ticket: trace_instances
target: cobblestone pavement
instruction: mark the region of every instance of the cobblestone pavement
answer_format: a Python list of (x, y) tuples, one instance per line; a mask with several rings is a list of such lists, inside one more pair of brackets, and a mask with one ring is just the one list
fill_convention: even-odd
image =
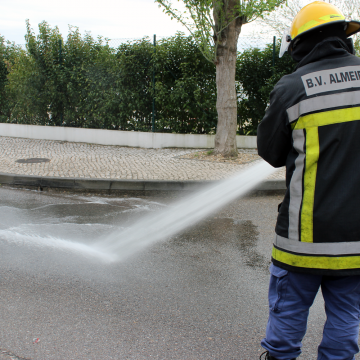
[[(106, 146), (91, 144), (3, 137), (0, 136), (0, 173), (56, 177), (145, 180), (218, 180), (227, 177), (243, 168), (251, 165), (254, 160), (254, 155), (249, 162), (247, 154), (256, 154), (256, 149), (249, 149), (239, 150), (240, 156), (244, 156), (244, 162), (239, 164), (198, 159), (186, 158), (188, 154), (200, 150), (188, 149), (154, 149), (134, 148), (115, 146)], [(40, 163), (16, 163), (18, 159), (45, 158), (51, 161)], [(274, 179), (283, 179), (285, 175), (285, 169), (281, 169), (270, 177)]]

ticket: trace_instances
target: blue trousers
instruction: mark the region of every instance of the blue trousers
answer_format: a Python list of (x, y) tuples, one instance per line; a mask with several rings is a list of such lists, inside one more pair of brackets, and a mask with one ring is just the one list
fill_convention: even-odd
[(360, 275), (334, 277), (292, 272), (280, 268), (272, 264), (270, 268), (269, 303), (269, 318), (266, 330), (266, 336), (260, 344), (273, 356), (280, 360), (288, 360), (298, 357), (301, 352), (302, 340), (306, 332), (309, 310), (320, 287), (325, 301), (325, 310), (327, 318), (324, 328), (322, 341), (318, 348), (318, 360), (351, 360), (355, 359), (354, 355), (359, 352), (358, 342), (360, 307)]

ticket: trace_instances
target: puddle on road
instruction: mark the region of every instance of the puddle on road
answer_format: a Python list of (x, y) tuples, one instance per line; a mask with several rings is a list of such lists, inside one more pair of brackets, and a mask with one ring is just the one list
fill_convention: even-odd
[[(39, 237), (52, 240), (61, 239), (87, 244), (92, 244), (92, 238), (102, 238), (115, 231), (119, 231), (132, 225), (140, 216), (166, 208), (168, 202), (172, 203), (172, 199), (159, 197), (139, 198), (124, 195), (120, 197), (88, 195), (66, 195), (55, 197), (51, 194), (39, 197), (39, 195), (32, 192), (21, 192), (22, 198), (13, 198), (9, 191), (3, 190), (7, 198), (0, 207), (3, 221), (0, 230), (14, 232), (12, 238), (16, 239), (25, 240), (29, 243), (39, 243)], [(207, 255), (211, 258), (221, 255), (238, 257), (240, 261), (250, 267), (267, 269), (268, 263), (257, 249), (259, 231), (252, 221), (243, 219), (212, 215), (208, 218), (177, 235), (163, 240), (170, 246), (176, 245), (177, 250), (184, 249), (187, 242), (196, 245), (190, 252), (191, 258), (207, 261)], [(50, 241), (50, 245), (55, 241)]]
[[(211, 251), (215, 253), (221, 253), (222, 248), (230, 246), (239, 251), (246, 265), (255, 268), (268, 269), (268, 264), (264, 256), (257, 251), (257, 245), (259, 233), (256, 225), (250, 220), (245, 220), (229, 218), (211, 218), (200, 223), (172, 239), (172, 243), (180, 247), (186, 243), (201, 244), (206, 245), (207, 252), (201, 253), (205, 256)], [(194, 257), (200, 258), (201, 254), (197, 253)]]
[(267, 269), (268, 266), (265, 262), (265, 257), (259, 253), (256, 249), (256, 245), (258, 240), (259, 233), (256, 226), (249, 220), (234, 220), (234, 225), (236, 229), (238, 236), (238, 240), (236, 244), (241, 252), (246, 256), (246, 265), (256, 268), (263, 268)]

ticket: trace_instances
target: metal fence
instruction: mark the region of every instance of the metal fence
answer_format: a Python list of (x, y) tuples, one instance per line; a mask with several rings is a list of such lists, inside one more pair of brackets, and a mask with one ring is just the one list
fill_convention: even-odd
[[(250, 48), (255, 48), (263, 49), (269, 44), (273, 42), (273, 35), (267, 36), (259, 36), (247, 35), (245, 36), (240, 34), (237, 47), (239, 52), (243, 51)], [(140, 38), (115, 38), (109, 40), (108, 43), (110, 47), (115, 48), (124, 43), (140, 40)], [(157, 42), (162, 39), (167, 38), (167, 36), (160, 36), (156, 35)], [(149, 41), (153, 40), (149, 36), (148, 35)]]
[[(237, 47), (239, 53), (247, 49), (254, 48), (264, 49), (267, 45), (273, 42), (273, 36), (257, 36), (247, 35), (245, 36), (240, 34)], [(112, 48), (116, 48), (124, 43), (133, 42), (140, 40), (142, 38), (116, 38), (108, 40), (108, 45)], [(157, 42), (162, 39), (169, 37), (167, 36), (160, 36), (156, 35)], [(26, 48), (26, 44), (16, 44), (25, 50)], [(144, 36), (144, 38), (148, 38), (152, 42), (151, 36)]]

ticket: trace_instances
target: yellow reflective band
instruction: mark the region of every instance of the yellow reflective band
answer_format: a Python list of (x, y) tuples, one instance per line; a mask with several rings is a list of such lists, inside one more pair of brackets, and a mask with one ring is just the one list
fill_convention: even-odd
[(293, 130), (306, 129), (306, 154), (304, 178), (304, 191), (301, 212), (301, 241), (312, 243), (313, 241), (313, 216), (315, 193), (317, 166), (320, 151), (319, 142), (318, 127), (334, 124), (360, 120), (360, 107), (353, 107), (349, 108), (328, 111), (302, 116), (295, 122), (292, 125)]
[(310, 128), (306, 130), (306, 156), (304, 178), (304, 192), (301, 213), (301, 242), (313, 242), (313, 214), (317, 169), (317, 165), (319, 157), (319, 143), (318, 128)]
[(295, 125), (294, 129), (307, 129), (313, 127), (325, 126), (328, 125), (353, 121), (360, 120), (360, 107), (353, 107), (349, 108), (316, 113), (304, 116), (299, 118)]
[(340, 270), (360, 268), (360, 256), (345, 256), (337, 257), (315, 256), (305, 256), (288, 253), (280, 250), (273, 247), (272, 255), (273, 259), (286, 264), (297, 267), (320, 269)]
[(297, 34), (293, 34), (295, 35), (291, 37), (293, 38), (298, 35), (299, 35), (307, 30), (311, 29), (311, 28), (315, 27), (320, 24), (320, 22), (313, 20), (311, 20), (299, 28)]
[(332, 21), (345, 20), (345, 16), (343, 16), (339, 14), (330, 14), (319, 18), (320, 20), (327, 21)]

